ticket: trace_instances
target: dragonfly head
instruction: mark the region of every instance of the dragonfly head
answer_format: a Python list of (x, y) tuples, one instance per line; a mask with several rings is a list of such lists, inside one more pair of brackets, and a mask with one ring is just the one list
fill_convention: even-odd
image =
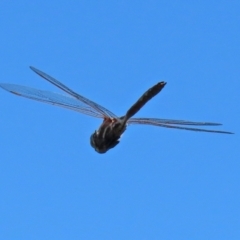
[(119, 137), (111, 138), (103, 138), (103, 137), (99, 135), (97, 131), (96, 131), (91, 135), (90, 139), (90, 143), (93, 148), (99, 153), (104, 153), (108, 151), (110, 149), (115, 147), (120, 141), (119, 142)]

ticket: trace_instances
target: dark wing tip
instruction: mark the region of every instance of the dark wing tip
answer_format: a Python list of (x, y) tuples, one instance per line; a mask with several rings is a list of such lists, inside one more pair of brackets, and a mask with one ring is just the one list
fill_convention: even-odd
[(236, 133), (225, 131), (219, 131), (221, 133), (230, 134), (234, 134)]
[(30, 66), (29, 66), (32, 71), (37, 72), (38, 72), (38, 69), (34, 68), (36, 67)]
[(17, 85), (5, 83), (1, 83), (0, 86), (1, 88), (9, 92), (18, 96), (23, 96), (21, 94), (14, 90), (14, 86), (18, 86)]
[(11, 84), (5, 83), (0, 83), (0, 87), (4, 89), (5, 90), (9, 91), (9, 86), (11, 86)]
[(51, 77), (49, 76), (45, 73), (38, 69), (32, 66), (30, 66), (30, 69), (40, 76), (48, 80), (47, 77)]

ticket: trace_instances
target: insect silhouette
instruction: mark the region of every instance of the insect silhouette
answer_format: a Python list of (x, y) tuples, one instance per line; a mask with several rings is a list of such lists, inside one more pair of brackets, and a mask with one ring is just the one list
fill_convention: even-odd
[(177, 120), (153, 118), (132, 118), (148, 101), (159, 93), (163, 89), (166, 84), (166, 82), (161, 81), (149, 89), (140, 97), (136, 103), (131, 106), (124, 116), (119, 117), (104, 107), (88, 99), (75, 92), (57, 80), (45, 73), (33, 67), (30, 67), (34, 72), (69, 95), (65, 95), (36, 89), (24, 86), (5, 83), (1, 83), (0, 87), (13, 94), (42, 102), (58, 106), (79, 112), (94, 117), (103, 119), (103, 121), (98, 130), (97, 130), (91, 135), (90, 140), (91, 146), (99, 153), (104, 153), (118, 144), (120, 137), (126, 129), (127, 125), (137, 124), (152, 125), (162, 127), (194, 131), (227, 134), (232, 134), (231, 132), (216, 130), (210, 130), (198, 128), (194, 126), (217, 126), (222, 124), (209, 122), (196, 122), (181, 120)]

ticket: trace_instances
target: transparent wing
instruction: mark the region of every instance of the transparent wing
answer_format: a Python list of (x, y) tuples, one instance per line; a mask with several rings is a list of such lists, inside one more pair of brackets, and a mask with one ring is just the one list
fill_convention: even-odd
[(169, 124), (186, 125), (204, 126), (216, 126), (223, 125), (219, 123), (205, 122), (197, 122), (181, 120), (164, 119), (152, 118), (132, 118), (130, 119), (129, 119), (128, 123), (145, 124), (155, 125), (159, 123), (162, 124)]
[(30, 65), (31, 70), (32, 70), (40, 76), (62, 90), (70, 95), (76, 99), (77, 99), (86, 105), (88, 105), (91, 109), (92, 107), (92, 111), (100, 114), (103, 116), (107, 116), (111, 118), (117, 118), (117, 116), (113, 113), (107, 109), (100, 105), (80, 95), (69, 88), (57, 80), (45, 73), (31, 66)]
[(152, 118), (130, 118), (127, 123), (130, 124), (142, 124), (158, 126), (162, 127), (178, 129), (194, 131), (207, 132), (215, 133), (219, 133), (232, 134), (231, 132), (215, 130), (211, 130), (196, 128), (189, 127), (175, 126), (176, 125), (198, 126), (216, 126), (223, 125), (219, 123), (205, 122), (196, 122), (181, 120), (162, 119)]
[(8, 91), (19, 96), (25, 97), (34, 100), (54, 105), (62, 107), (79, 112), (95, 117), (99, 118), (103, 118), (105, 116), (101, 113), (100, 113), (94, 109), (92, 107), (85, 104), (74, 98), (60, 94), (55, 93), (47, 91), (44, 91), (28, 87), (12, 84), (0, 84), (0, 88), (1, 87), (7, 91)]

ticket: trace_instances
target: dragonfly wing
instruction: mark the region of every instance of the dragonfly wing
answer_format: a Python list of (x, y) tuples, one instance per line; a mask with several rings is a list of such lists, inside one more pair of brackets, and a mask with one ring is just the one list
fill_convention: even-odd
[(177, 129), (184, 130), (194, 131), (205, 132), (216, 133), (233, 134), (232, 132), (215, 130), (211, 130), (196, 128), (189, 127), (175, 126), (176, 125), (182, 125), (209, 126), (213, 126), (222, 125), (218, 123), (202, 122), (195, 122), (179, 120), (174, 120), (146, 118), (132, 118), (126, 123), (131, 124), (141, 124), (152, 125), (161, 127)]
[(223, 125), (219, 123), (207, 122), (197, 122), (182, 120), (163, 119), (153, 118), (130, 118), (128, 122), (129, 124), (134, 123), (155, 125), (157, 123), (164, 124), (168, 124), (185, 125), (203, 126), (216, 126)]
[(109, 116), (107, 117), (113, 118), (117, 118), (117, 116), (113, 113), (107, 109), (100, 105), (86, 98), (75, 92), (57, 80), (45, 73), (31, 66), (30, 65), (31, 70), (32, 70), (37, 74), (54, 85), (70, 95), (75, 98), (89, 106), (94, 109), (95, 109), (95, 111), (100, 113), (102, 115)]
[(100, 118), (104, 118), (104, 115), (100, 113), (88, 105), (81, 102), (74, 98), (60, 94), (55, 93), (47, 91), (44, 91), (28, 87), (12, 84), (0, 84), (0, 88), (1, 87), (5, 90), (10, 92), (18, 96), (20, 96), (34, 100), (54, 105), (62, 107), (79, 112), (95, 117)]

